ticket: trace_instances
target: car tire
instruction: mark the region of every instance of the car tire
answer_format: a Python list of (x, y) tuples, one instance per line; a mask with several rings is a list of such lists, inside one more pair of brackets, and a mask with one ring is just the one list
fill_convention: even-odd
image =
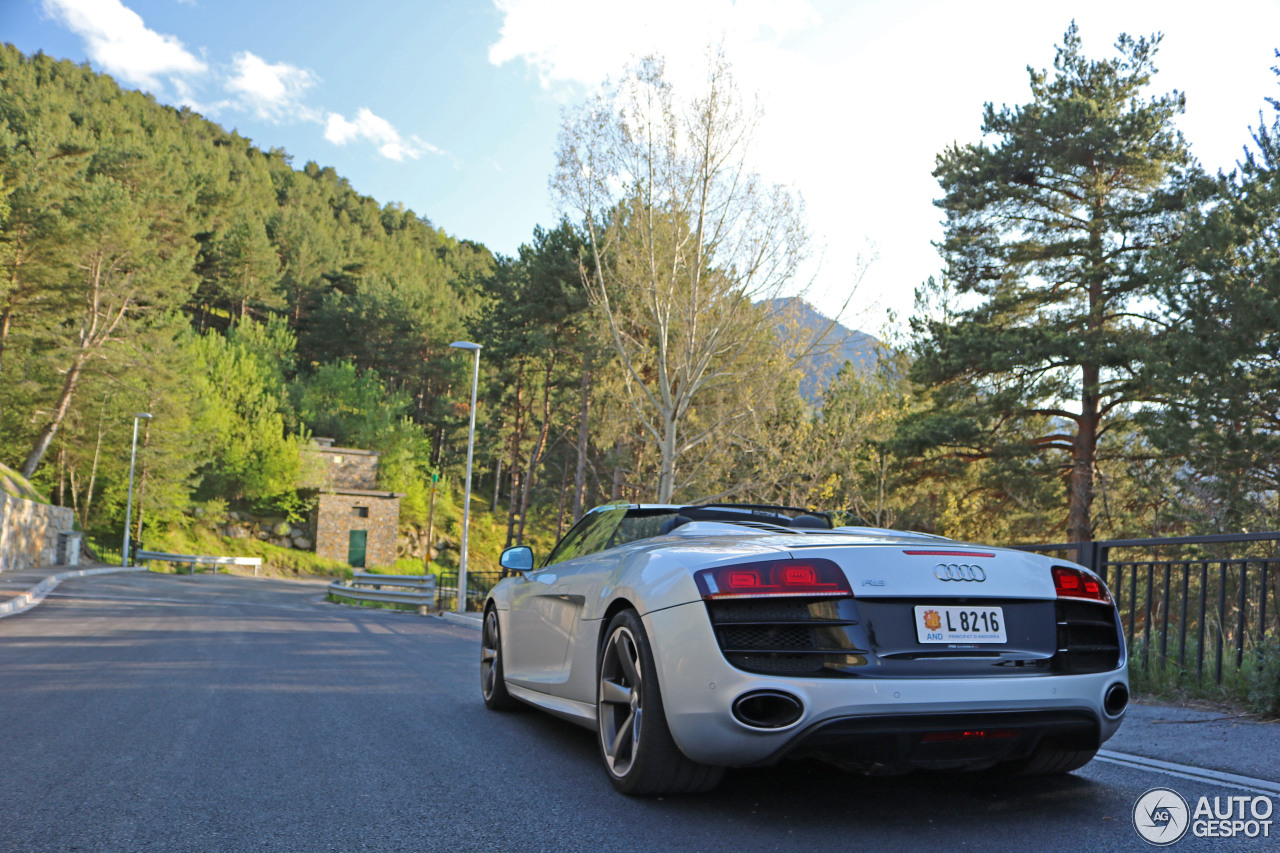
[(613, 787), (621, 793), (637, 796), (704, 792), (716, 787), (723, 774), (723, 768), (699, 764), (688, 759), (675, 743), (667, 724), (652, 651), (640, 618), (634, 610), (627, 609), (617, 614), (610, 623), (599, 655), (597, 671), (597, 739), (605, 768)]
[(996, 766), (1007, 775), (1024, 776), (1040, 776), (1065, 774), (1081, 768), (1095, 757), (1098, 749), (1073, 749), (1051, 741), (1046, 741), (1041, 743), (1031, 755), (1020, 760)]
[(496, 608), (491, 606), (486, 609), (482, 628), (481, 657), (481, 690), (484, 703), (489, 710), (506, 711), (519, 707), (519, 702), (510, 695), (505, 684), (502, 660), (500, 631)]

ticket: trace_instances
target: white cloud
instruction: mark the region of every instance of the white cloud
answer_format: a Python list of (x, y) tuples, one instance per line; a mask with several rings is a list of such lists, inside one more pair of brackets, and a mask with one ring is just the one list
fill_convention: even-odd
[(255, 112), (258, 117), (276, 122), (286, 118), (299, 118), (319, 121), (320, 114), (302, 104), (301, 100), (306, 91), (318, 82), (316, 76), (308, 70), (283, 62), (272, 64), (245, 50), (233, 58), (233, 75), (225, 82), (225, 88), (237, 97), (242, 106)]
[[(616, 75), (628, 59), (656, 52), (666, 57), (669, 75), (677, 83), (689, 75), (704, 74), (706, 46), (722, 42), (730, 56), (748, 54), (780, 58), (779, 43), (788, 36), (818, 24), (818, 14), (807, 0), (647, 0), (643, 3), (602, 3), (597, 0), (494, 0), (503, 20), (499, 40), (490, 48), (489, 59), (495, 66), (521, 59), (536, 70), (544, 87), (572, 81), (594, 87), (608, 75)], [(578, 26), (565, 26), (573, 20)]]
[[(184, 46), (176, 36), (161, 34), (147, 27), (141, 16), (118, 0), (43, 0), (45, 12), (84, 39), (89, 58), (100, 68), (130, 84), (159, 91), (164, 77), (179, 103), (214, 116), (226, 108), (253, 112), (260, 118), (272, 121), (290, 120), (323, 121), (323, 113), (302, 104), (303, 95), (319, 81), (311, 71), (285, 62), (271, 63), (246, 50), (234, 55), (230, 70), (220, 64), (213, 69)], [(233, 97), (214, 101), (197, 101), (197, 91), (209, 85), (220, 85)]]
[[(834, 209), (844, 218), (845, 210), (823, 204), (830, 185), (844, 183), (830, 175), (831, 164), (845, 161), (841, 156), (821, 161), (813, 158), (813, 144), (837, 146), (847, 139), (849, 116), (843, 102), (850, 85), (800, 46), (826, 24), (809, 0), (652, 0), (602, 3), (597, 0), (493, 0), (503, 17), (499, 38), (489, 49), (489, 61), (495, 65), (522, 61), (534, 71), (543, 87), (562, 95), (571, 83), (593, 89), (609, 77), (618, 77), (630, 60), (655, 52), (664, 58), (666, 75), (677, 93), (701, 93), (705, 87), (709, 50), (718, 45), (731, 64), (734, 77), (747, 99), (757, 98), (765, 114), (756, 131), (750, 165), (770, 181), (800, 189), (809, 207), (817, 253), (839, 233), (840, 246), (828, 253), (822, 282), (835, 281), (845, 294), (858, 272), (865, 231), (854, 238), (822, 221)], [(817, 293), (810, 295), (828, 310), (837, 311), (844, 297), (822, 300)]]
[(361, 108), (353, 119), (349, 120), (337, 113), (328, 113), (324, 137), (335, 145), (345, 145), (352, 141), (363, 140), (373, 143), (381, 155), (393, 160), (402, 161), (406, 158), (416, 159), (425, 153), (442, 153), (439, 149), (414, 135), (405, 138), (391, 123), (366, 108)]
[(207, 65), (184, 47), (176, 37), (158, 33), (146, 27), (141, 17), (118, 0), (44, 0), (44, 11), (84, 38), (89, 57), (104, 70), (130, 83), (156, 90), (161, 88), (160, 76), (167, 76), (176, 81), (184, 75), (202, 74), (208, 70)]
[[(159, 91), (166, 77), (176, 102), (213, 116), (224, 110), (242, 110), (268, 121), (307, 121), (325, 125), (324, 137), (338, 146), (361, 140), (373, 144), (381, 156), (397, 161), (418, 158), (427, 153), (443, 154), (439, 149), (414, 135), (403, 136), (389, 121), (362, 107), (350, 121), (339, 114), (308, 107), (302, 100), (319, 81), (314, 72), (287, 62), (272, 63), (247, 50), (234, 54), (230, 68), (219, 63), (212, 67), (192, 53), (175, 36), (160, 34), (148, 28), (141, 17), (118, 0), (42, 0), (46, 13), (83, 38), (87, 54), (94, 63), (125, 82)], [(196, 100), (200, 90), (220, 86), (230, 97), (204, 102)]]
[[(814, 0), (822, 15), (800, 0), (493, 0), (502, 17), (501, 32), (488, 54), (493, 65), (522, 62), (553, 92), (571, 98), (570, 82), (594, 89), (606, 76), (620, 74), (629, 58), (654, 51), (666, 56), (668, 76), (677, 89), (698, 85), (707, 43), (722, 43), (742, 91), (759, 93), (766, 114), (757, 130), (754, 165), (767, 180), (788, 184), (803, 192), (816, 250), (823, 255), (809, 298), (833, 314), (846, 300), (869, 242), (878, 253), (849, 309), (868, 311), (872, 300), (904, 317), (911, 315), (913, 288), (941, 270), (942, 262), (930, 241), (942, 237), (941, 213), (931, 202), (940, 192), (932, 173), (936, 155), (954, 141), (977, 141), (984, 102), (1022, 104), (1030, 99), (1025, 66), (1051, 69), (1056, 45), (1073, 17), (1081, 26), (1088, 56), (1113, 57), (1112, 42), (1121, 30), (1136, 35), (1164, 31), (1154, 91), (1182, 88), (1188, 95), (1187, 114), (1179, 122), (1206, 165), (1230, 167), (1273, 86), (1271, 41), (1280, 24), (1276, 0), (1238, 0), (1233, 16), (1205, 16), (1202, 5), (1161, 0), (1076, 0), (1066, 12), (1061, 4), (1029, 4), (1021, 0), (986, 0), (979, 15), (972, 4), (935, 0), (866, 3)], [(876, 332), (879, 310), (850, 320)]]

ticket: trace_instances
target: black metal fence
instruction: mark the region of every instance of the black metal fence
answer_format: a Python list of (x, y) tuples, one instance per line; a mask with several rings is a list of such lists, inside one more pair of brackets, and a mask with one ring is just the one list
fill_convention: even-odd
[[(479, 611), (488, 592), (506, 573), (502, 570), (477, 570), (469, 568), (467, 574), (467, 611)], [(440, 571), (437, 583), (437, 607), (442, 610), (456, 610), (458, 587), (458, 570), (452, 569)]]
[(1134, 662), (1146, 670), (1149, 663), (1176, 664), (1178, 672), (1202, 682), (1209, 666), (1214, 683), (1223, 684), (1224, 656), (1240, 669), (1248, 652), (1280, 637), (1280, 532), (1159, 539), (1138, 539), (1023, 546), (1024, 550), (1046, 553), (1073, 552), (1066, 556), (1098, 572), (1110, 589), (1119, 609)]

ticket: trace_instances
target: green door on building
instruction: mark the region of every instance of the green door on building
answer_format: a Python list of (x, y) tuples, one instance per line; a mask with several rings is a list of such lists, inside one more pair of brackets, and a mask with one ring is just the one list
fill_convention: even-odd
[(365, 567), (366, 553), (367, 531), (363, 530), (350, 530), (349, 535), (348, 562), (352, 567), (359, 568)]

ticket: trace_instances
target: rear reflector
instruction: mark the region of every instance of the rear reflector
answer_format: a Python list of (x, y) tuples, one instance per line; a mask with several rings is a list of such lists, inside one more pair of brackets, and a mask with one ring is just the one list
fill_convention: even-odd
[(1105, 586), (1100, 579), (1085, 570), (1064, 566), (1055, 566), (1051, 568), (1056, 592), (1058, 598), (1068, 598), (1108, 603), (1112, 600)]
[(966, 730), (962, 731), (934, 732), (924, 734), (921, 739), (922, 743), (969, 741), (1006, 740), (1018, 737), (1019, 732), (1011, 730)]
[(766, 561), (706, 569), (696, 572), (694, 578), (703, 599), (714, 599), (756, 597), (802, 597), (851, 596), (852, 591), (842, 570), (832, 561), (822, 559)]

